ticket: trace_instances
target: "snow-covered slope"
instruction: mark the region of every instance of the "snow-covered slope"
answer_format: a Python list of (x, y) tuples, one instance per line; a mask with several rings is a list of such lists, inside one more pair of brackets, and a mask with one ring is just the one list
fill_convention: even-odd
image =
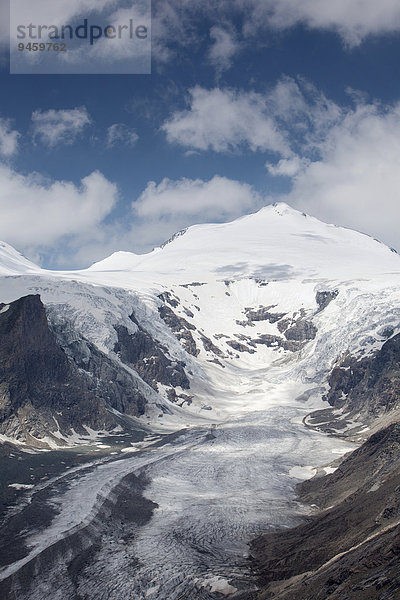
[(366, 235), (347, 229), (326, 224), (314, 218), (297, 211), (283, 203), (265, 207), (258, 212), (225, 224), (198, 225), (188, 228), (182, 235), (173, 237), (172, 241), (146, 255), (141, 255), (119, 252), (91, 267), (86, 273), (86, 277), (93, 277), (96, 272), (117, 281), (117, 273), (126, 272), (147, 277), (153, 275), (167, 276), (169, 281), (182, 281), (191, 278), (210, 276), (217, 277), (257, 277), (271, 280), (305, 277), (333, 279), (356, 279), (373, 276), (383, 272), (400, 271), (400, 258), (386, 246)]
[(0, 242), (0, 276), (19, 275), (29, 273), (36, 273), (41, 272), (41, 269), (36, 265), (27, 259), (20, 253), (15, 250), (12, 246), (3, 242)]
[[(361, 233), (323, 223), (284, 204), (276, 204), (230, 223), (193, 226), (161, 247), (146, 255), (119, 252), (85, 270), (69, 272), (42, 271), (7, 245), (0, 246), (0, 301), (6, 304), (27, 293), (40, 293), (52, 326), (66, 351), (77, 340), (84, 338), (141, 381), (145, 377), (143, 393), (149, 403), (143, 421), (166, 427), (179, 427), (183, 424), (208, 421), (217, 422), (238, 414), (291, 402), (304, 393), (313, 406), (322, 407), (321, 396), (327, 390), (328, 376), (335, 363), (348, 353), (358, 359), (377, 351), (386, 339), (400, 330), (400, 311), (397, 307), (400, 288), (400, 257), (383, 244)], [(132, 359), (132, 345), (144, 336), (156, 342), (157, 348)], [(183, 365), (190, 384), (187, 390), (165, 374), (174, 365)], [(145, 376), (150, 370), (153, 378), (150, 382)], [(159, 357), (165, 349), (166, 358)]]

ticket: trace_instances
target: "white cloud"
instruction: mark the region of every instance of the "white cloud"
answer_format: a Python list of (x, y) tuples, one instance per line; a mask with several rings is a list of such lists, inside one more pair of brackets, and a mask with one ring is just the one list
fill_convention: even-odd
[(240, 182), (217, 176), (208, 181), (184, 179), (176, 181), (165, 179), (160, 183), (149, 182), (146, 188), (136, 201), (132, 203), (132, 212), (110, 225), (101, 224), (96, 230), (96, 235), (75, 238), (78, 243), (60, 249), (58, 263), (79, 266), (88, 265), (119, 250), (138, 252), (149, 252), (153, 247), (158, 246), (180, 230), (197, 223), (231, 220), (244, 214), (255, 211), (263, 205), (263, 200), (251, 186)]
[[(202, 35), (200, 28), (204, 26), (204, 19), (211, 23), (224, 24), (223, 28), (219, 25), (214, 25), (215, 41), (211, 55), (215, 53), (215, 58), (229, 61), (234, 55), (232, 43), (237, 43), (234, 39), (229, 40), (230, 31), (234, 22), (242, 22), (241, 39), (257, 43), (257, 37), (269, 30), (285, 30), (301, 23), (313, 29), (336, 31), (349, 46), (360, 44), (368, 35), (378, 35), (400, 31), (400, 5), (398, 0), (209, 0), (153, 0), (154, 55), (159, 60), (171, 60), (175, 55), (173, 47), (201, 43)], [(126, 2), (121, 0), (55, 0), (42, 0), (35, 3), (35, 18), (38, 22), (59, 24), (66, 23), (77, 16), (108, 13), (110, 23), (118, 22), (126, 9)], [(18, 21), (24, 23), (26, 15), (31, 14), (32, 0), (13, 0), (13, 10)], [(107, 59), (115, 52), (119, 54), (128, 51), (123, 45), (98, 44), (97, 51), (104, 51), (102, 56)], [(0, 12), (5, 18), (0, 20), (0, 32), (3, 23), (8, 24), (6, 2), (2, 2), (3, 8)], [(129, 11), (134, 10), (138, 2), (132, 2)], [(89, 52), (94, 55), (96, 50), (90, 47)], [(7, 38), (9, 33), (5, 28), (4, 33)]]
[(80, 186), (67, 181), (49, 181), (35, 173), (25, 176), (0, 163), (0, 239), (8, 242), (37, 262), (43, 257), (52, 268), (84, 267), (118, 250), (146, 252), (159, 245), (179, 230), (196, 223), (231, 220), (244, 214), (255, 211), (263, 205), (263, 199), (250, 185), (218, 176), (208, 181), (184, 179), (177, 181), (165, 179), (158, 184), (150, 182), (136, 201), (132, 202), (130, 212), (118, 216), (113, 211), (117, 206), (118, 188), (97, 171), (82, 179)]
[[(398, 226), (400, 219), (400, 104), (388, 107), (366, 103), (361, 96), (354, 95), (352, 108), (339, 108), (307, 83), (285, 78), (265, 95), (224, 90), (193, 89), (189, 109), (175, 114), (164, 126), (169, 140), (199, 150), (230, 151), (246, 145), (253, 151), (263, 152), (271, 147), (271, 138), (265, 140), (264, 131), (275, 133), (276, 163), (267, 165), (271, 174), (289, 177), (293, 183), (292, 192), (284, 198), (289, 203), (324, 220), (364, 231), (400, 249)], [(37, 252), (51, 248), (56, 262), (61, 256), (64, 264), (83, 266), (116, 250), (148, 251), (151, 246), (158, 245), (178, 230), (195, 223), (230, 220), (257, 209), (272, 199), (261, 197), (250, 185), (218, 176), (206, 181), (199, 179), (164, 180), (159, 183), (150, 182), (132, 206), (132, 213), (112, 220), (117, 198), (117, 188), (98, 172), (82, 180), (81, 186), (61, 181), (47, 182), (34, 175), (27, 177), (19, 175), (6, 166), (0, 166), (0, 237), (22, 249)], [(133, 132), (118, 123), (114, 132)]]
[[(56, 0), (12, 0), (11, 5), (11, 65), (14, 72), (99, 74), (106, 73), (114, 74), (123, 73), (151, 73), (151, 0)], [(86, 19), (86, 36), (82, 36), (83, 30), (80, 31), (79, 36), (67, 29), (64, 36), (68, 44), (67, 52), (57, 52), (45, 57), (33, 52), (21, 57), (17, 50), (17, 44), (21, 33), (33, 39), (40, 38), (43, 42), (50, 41), (54, 33), (50, 27), (70, 26), (74, 29), (78, 25), (82, 26)], [(139, 26), (146, 27), (148, 35), (144, 36), (144, 30), (136, 31)], [(135, 28), (131, 35), (129, 29), (130, 19)], [(21, 32), (17, 31), (20, 25), (26, 28)], [(29, 31), (29, 24), (33, 24), (33, 30)], [(62, 37), (65, 33), (59, 32)]]
[(69, 145), (73, 143), (91, 121), (90, 117), (85, 107), (65, 110), (56, 110), (52, 109), (45, 111), (38, 110), (33, 112), (32, 117), (32, 124), (33, 138), (52, 148), (59, 144)]
[[(310, 28), (337, 32), (348, 46), (359, 45), (368, 35), (379, 35), (400, 31), (400, 4), (397, 0), (232, 0), (168, 0), (168, 10), (165, 10), (165, 0), (154, 0), (154, 17), (159, 23), (157, 27), (166, 46), (171, 40), (187, 42), (185, 31), (193, 36), (193, 28), (200, 15), (215, 22), (231, 23), (242, 19), (242, 32), (243, 38), (257, 43), (257, 36), (269, 30), (284, 30), (303, 23)], [(183, 25), (184, 32), (179, 38), (175, 37), (179, 27), (176, 21)], [(173, 35), (170, 27), (172, 14), (175, 21)], [(188, 24), (192, 23), (192, 29)]]
[(271, 175), (276, 176), (280, 176), (293, 177), (299, 174), (309, 163), (306, 159), (302, 159), (297, 156), (292, 157), (294, 158), (286, 159), (281, 159), (277, 164), (267, 163), (266, 162), (266, 166)]
[[(39, 0), (34, 3), (34, 14), (36, 23), (45, 24), (53, 24), (57, 25), (66, 24), (75, 17), (85, 15), (89, 15), (94, 12), (101, 12), (109, 6), (113, 8), (118, 1), (102, 0), (57, 0), (57, 3), (52, 0)], [(32, 0), (13, 0), (12, 12), (15, 16), (15, 20), (24, 25), (32, 14)]]
[(58, 244), (66, 237), (74, 238), (73, 242), (82, 245), (91, 239), (101, 237), (101, 224), (115, 206), (117, 198), (117, 188), (99, 172), (94, 172), (83, 179), (79, 187), (70, 182), (60, 181), (46, 181), (36, 174), (25, 176), (21, 175), (4, 165), (0, 165), (0, 238), (22, 250), (29, 248), (48, 248)]
[(311, 83), (303, 78), (294, 79), (289, 77), (282, 77), (265, 97), (266, 111), (275, 119), (276, 127), (285, 132), (285, 136), (290, 141), (293, 152), (297, 152), (300, 148), (302, 152), (311, 152), (326, 135), (326, 131), (342, 119), (343, 111), (338, 105), (326, 98), (324, 94)]
[(216, 69), (218, 74), (219, 73), (230, 68), (234, 56), (238, 51), (240, 47), (233, 32), (216, 25), (210, 29), (210, 38), (214, 41), (208, 52), (208, 58), (210, 62)]
[[(400, 234), (398, 230), (400, 219), (400, 104), (385, 108), (375, 104), (367, 104), (362, 96), (353, 94), (352, 107), (340, 107), (325, 97), (313, 86), (306, 82), (284, 78), (266, 95), (225, 90), (206, 90), (199, 88), (192, 89), (189, 109), (176, 113), (163, 126), (169, 141), (196, 150), (213, 150), (217, 152), (236, 150), (246, 145), (250, 150), (260, 152), (273, 149), (279, 154), (276, 163), (269, 160), (266, 166), (272, 175), (285, 176), (293, 180), (293, 189), (287, 199), (289, 203), (324, 220), (364, 231), (400, 249)], [(146, 207), (154, 207), (155, 212), (168, 206), (170, 185), (166, 185), (166, 193), (158, 188)]]
[(256, 211), (263, 205), (263, 199), (251, 186), (245, 183), (219, 176), (215, 176), (207, 181), (199, 179), (193, 180), (185, 178), (175, 181), (166, 178), (158, 184), (150, 182), (136, 201), (132, 203), (132, 219), (128, 231), (124, 234), (119, 233), (118, 239), (114, 240), (114, 249), (132, 250), (141, 252), (148, 251), (153, 247), (159, 245), (178, 231), (194, 224), (209, 222), (222, 222), (232, 220), (244, 214)]
[(288, 198), (289, 203), (323, 220), (350, 227), (369, 234), (400, 250), (400, 235), (398, 225), (400, 221), (400, 104), (384, 109), (374, 104), (360, 105), (355, 109), (348, 112), (340, 123), (330, 129), (320, 147), (321, 159), (310, 163), (294, 177), (294, 187)]
[(129, 128), (127, 125), (118, 123), (110, 126), (107, 131), (107, 146), (110, 148), (116, 146), (126, 146), (131, 147), (135, 145), (139, 138), (136, 132), (133, 128)]
[(16, 153), (18, 149), (18, 141), (20, 136), (19, 132), (11, 128), (11, 123), (9, 120), (0, 118), (0, 155), (7, 158), (10, 157)]
[(253, 1), (254, 9), (253, 18), (259, 18), (263, 15), (268, 16), (270, 24), (278, 28), (285, 28), (302, 22), (312, 28), (337, 31), (349, 46), (360, 44), (367, 35), (377, 35), (400, 30), (400, 5), (398, 0), (293, 0), (257, 0)]
[[(310, 28), (337, 32), (348, 46), (355, 46), (371, 35), (379, 35), (400, 31), (400, 5), (398, 0), (195, 0), (153, 0), (152, 28), (154, 33), (153, 56), (160, 62), (172, 61), (182, 47), (201, 47), (204, 24), (210, 26), (215, 40), (207, 56), (220, 71), (229, 67), (229, 63), (246, 43), (257, 44), (260, 39), (263, 44), (270, 30), (285, 30), (302, 23)], [(117, 24), (138, 7), (137, 0), (131, 1), (128, 9), (126, 0), (42, 0), (35, 3), (35, 18), (38, 22), (60, 24), (69, 22), (75, 17), (83, 15), (107, 17), (111, 24)], [(111, 44), (103, 40), (86, 50), (91, 58), (109, 62), (132, 56), (131, 45), (121, 43)], [(13, 10), (16, 16), (15, 20), (23, 23), (32, 10), (32, 0), (13, 0)], [(8, 39), (8, 30), (4, 25), (9, 23), (4, 0), (0, 12), (0, 31), (4, 27), (4, 39)], [(66, 61), (79, 61), (82, 57), (80, 52), (71, 51), (59, 57)], [(135, 53), (145, 51), (145, 44), (136, 44)], [(231, 35), (236, 26), (238, 30), (237, 36)]]
[(208, 90), (196, 86), (190, 92), (190, 106), (188, 110), (176, 113), (161, 127), (165, 132), (170, 143), (176, 143), (197, 150), (213, 150), (217, 152), (224, 152), (236, 150), (247, 145), (253, 152), (258, 150), (278, 152), (286, 156), (290, 151), (287, 142), (278, 129), (272, 117), (266, 113), (265, 99), (259, 94), (216, 89)]
[(133, 205), (133, 209), (138, 216), (143, 218), (158, 219), (170, 218), (175, 219), (177, 215), (188, 217), (198, 217), (204, 220), (217, 220), (233, 218), (253, 209), (260, 204), (260, 198), (255, 192), (250, 185), (215, 175), (210, 181), (183, 179), (175, 181), (166, 178), (158, 185), (154, 182), (150, 182), (145, 190)]
[(326, 130), (341, 119), (342, 111), (336, 104), (330, 101), (310, 83), (302, 80), (296, 81), (288, 77), (283, 77), (269, 92), (264, 94), (215, 88), (211, 90), (196, 87), (189, 91), (190, 100), (188, 109), (174, 114), (162, 127), (170, 143), (177, 143), (192, 150), (227, 152), (247, 148), (254, 152), (276, 152), (284, 158), (291, 158), (301, 148), (303, 152), (312, 150), (326, 134)]
[(152, 55), (154, 59), (160, 63), (166, 63), (174, 59), (177, 53), (176, 47), (181, 48), (189, 45), (193, 49), (199, 42), (200, 36), (192, 19), (198, 12), (207, 14), (208, 6), (204, 1), (201, 3), (196, 0), (153, 0), (152, 5), (152, 30), (153, 34), (152, 45)]
[[(72, 63), (80, 64), (89, 59), (93, 68), (100, 69), (100, 74), (107, 64), (107, 72), (118, 74), (121, 65), (133, 63), (139, 68), (138, 73), (147, 73), (151, 56), (151, 18), (150, 1), (144, 0), (130, 0), (129, 6), (124, 6), (126, 2), (108, 2), (106, 23), (114, 28), (114, 38), (101, 37), (92, 45), (80, 45), (75, 49), (71, 49), (67, 52), (60, 54), (60, 58), (64, 61), (65, 65)], [(125, 30), (131, 19), (134, 24), (147, 28), (145, 32), (140, 35), (147, 36), (141, 39), (134, 35), (132, 39)], [(105, 17), (104, 12), (102, 18), (98, 17), (99, 25)], [(122, 70), (121, 73), (130, 72)], [(121, 31), (119, 35), (115, 32)]]

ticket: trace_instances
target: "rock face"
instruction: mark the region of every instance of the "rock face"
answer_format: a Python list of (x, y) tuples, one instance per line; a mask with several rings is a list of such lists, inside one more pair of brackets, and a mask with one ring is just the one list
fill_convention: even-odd
[(160, 316), (169, 327), (180, 342), (188, 354), (196, 357), (199, 353), (196, 343), (191, 332), (195, 330), (195, 327), (185, 319), (176, 315), (168, 305), (164, 304), (159, 309)]
[(236, 341), (237, 340), (231, 340), (226, 342), (228, 346), (229, 346), (233, 349), (239, 352), (246, 352), (252, 354), (256, 353), (255, 349), (251, 348), (250, 348), (246, 345)]
[(278, 322), (286, 316), (286, 313), (273, 313), (269, 310), (276, 307), (272, 306), (270, 307), (262, 307), (257, 310), (248, 308), (245, 312), (248, 319), (248, 324), (252, 325), (256, 322), (263, 321), (267, 321), (272, 324)]
[(38, 446), (43, 445), (42, 438), (50, 433), (53, 437), (53, 441), (63, 443), (58, 437), (74, 433), (87, 434), (84, 425), (96, 429), (112, 429), (120, 422), (109, 409), (114, 409), (137, 417), (144, 412), (145, 400), (138, 388), (137, 382), (128, 372), (124, 372), (106, 356), (89, 344), (83, 341), (70, 351), (72, 358), (61, 348), (49, 326), (44, 307), (38, 295), (28, 295), (0, 309), (0, 432)]
[(157, 383), (169, 386), (175, 387), (179, 386), (184, 389), (188, 389), (190, 386), (189, 381), (184, 370), (184, 363), (170, 360), (166, 355), (168, 351), (155, 341), (140, 325), (133, 314), (130, 319), (136, 324), (138, 329), (136, 333), (130, 334), (126, 327), (117, 326), (116, 330), (118, 337), (118, 341), (114, 349), (119, 355), (122, 361), (132, 367), (141, 377), (148, 384), (157, 391)]
[(321, 311), (325, 309), (330, 303), (333, 300), (338, 296), (339, 292), (338, 290), (334, 290), (332, 291), (320, 291), (316, 293), (316, 301), (319, 307), (319, 311)]
[(288, 341), (303, 342), (315, 339), (317, 331), (317, 329), (314, 324), (310, 321), (303, 319), (299, 319), (283, 333)]
[[(313, 322), (304, 318), (304, 314), (301, 310), (301, 316), (296, 319), (294, 314), (291, 318), (287, 316), (287, 313), (275, 313), (270, 311), (277, 306), (275, 305), (265, 307), (260, 306), (258, 309), (250, 308), (245, 308), (245, 314), (248, 320), (235, 322), (243, 327), (254, 327), (256, 323), (266, 321), (272, 324), (276, 324), (278, 330), (284, 337), (268, 334), (262, 335), (256, 339), (247, 338), (249, 345), (262, 344), (271, 347), (276, 347), (293, 352), (301, 349), (306, 342), (315, 339), (318, 331)], [(320, 299), (317, 293), (317, 302), (319, 305), (319, 311), (326, 307), (331, 300), (335, 298), (337, 294), (329, 292), (321, 292), (322, 295)], [(230, 346), (239, 351), (244, 352), (253, 352), (247, 348), (236, 348), (229, 343)]]
[(400, 587), (400, 424), (396, 423), (377, 433), (347, 458), (333, 474), (304, 482), (299, 486), (300, 500), (318, 505), (321, 511), (296, 528), (264, 535), (253, 542), (251, 550), (262, 588), (258, 599), (275, 598), (286, 600), (323, 600), (327, 599), (382, 600), (397, 598)]
[(340, 408), (345, 406), (347, 410), (370, 414), (377, 417), (400, 406), (400, 333), (384, 343), (381, 349), (375, 356), (358, 362), (350, 357), (344, 360), (342, 364), (333, 370), (329, 379), (330, 389), (327, 399), (330, 405)]
[(400, 333), (383, 343), (381, 348), (375, 355), (367, 357), (359, 361), (351, 356), (345, 357), (339, 365), (332, 370), (329, 379), (329, 391), (325, 398), (333, 408), (315, 412), (308, 418), (308, 425), (330, 433), (340, 433), (344, 435), (351, 436), (359, 432), (365, 425), (374, 427), (379, 425), (380, 420), (384, 419), (388, 422), (398, 420), (400, 408)]

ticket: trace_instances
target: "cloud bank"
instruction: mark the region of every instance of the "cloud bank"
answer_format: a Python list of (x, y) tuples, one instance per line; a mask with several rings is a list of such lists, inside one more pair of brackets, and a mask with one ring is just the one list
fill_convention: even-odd
[(311, 84), (303, 80), (296, 81), (288, 77), (283, 77), (267, 94), (228, 89), (206, 89), (198, 86), (189, 90), (188, 106), (185, 110), (175, 112), (162, 126), (168, 141), (182, 146), (190, 150), (222, 152), (243, 151), (249, 148), (252, 152), (267, 151), (276, 153), (285, 158), (290, 158), (301, 148), (302, 152), (311, 152), (325, 134), (327, 129), (340, 120), (342, 113), (341, 108), (328, 99)]
[(400, 6), (397, 0), (309, 0), (167, 0), (153, 0), (153, 26), (156, 42), (154, 57), (161, 61), (169, 61), (176, 55), (171, 48), (175, 46), (177, 41), (180, 46), (201, 45), (202, 33), (197, 26), (200, 17), (209, 20), (211, 28), (215, 23), (223, 23), (225, 27), (212, 30), (209, 55), (217, 70), (229, 68), (230, 58), (248, 44), (256, 44), (269, 32), (282, 32), (301, 25), (313, 30), (331, 31), (337, 34), (347, 48), (351, 49), (361, 44), (371, 36), (381, 36), (400, 31)]
[(116, 146), (122, 146), (133, 147), (136, 143), (138, 141), (139, 137), (136, 132), (133, 128), (129, 128), (126, 124), (117, 123), (110, 126), (107, 130), (107, 147), (112, 148)]
[(267, 150), (287, 154), (289, 150), (286, 140), (276, 126), (273, 119), (265, 110), (265, 102), (261, 95), (255, 93), (239, 92), (232, 90), (221, 90), (217, 88), (210, 91), (197, 86), (190, 91), (190, 107), (186, 110), (174, 114), (162, 127), (170, 143), (175, 143), (196, 150), (212, 150), (216, 152), (224, 152), (236, 150), (242, 146), (247, 145), (252, 151)]

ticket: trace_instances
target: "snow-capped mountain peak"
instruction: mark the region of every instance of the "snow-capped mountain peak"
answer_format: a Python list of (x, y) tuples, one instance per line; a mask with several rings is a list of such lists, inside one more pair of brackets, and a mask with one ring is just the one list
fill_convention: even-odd
[(283, 202), (265, 207), (256, 213), (244, 216), (229, 223), (194, 225), (161, 247), (143, 256), (120, 251), (80, 273), (85, 279), (94, 276), (106, 283), (109, 277), (117, 284), (116, 271), (124, 271), (124, 279), (126, 283), (126, 271), (131, 271), (137, 277), (162, 281), (167, 277), (169, 281), (184, 283), (191, 280), (207, 277), (231, 278), (252, 277), (270, 279), (291, 279), (299, 277), (345, 280), (374, 277), (386, 272), (400, 272), (400, 257), (383, 244), (364, 234), (345, 228), (327, 224), (294, 209)]

